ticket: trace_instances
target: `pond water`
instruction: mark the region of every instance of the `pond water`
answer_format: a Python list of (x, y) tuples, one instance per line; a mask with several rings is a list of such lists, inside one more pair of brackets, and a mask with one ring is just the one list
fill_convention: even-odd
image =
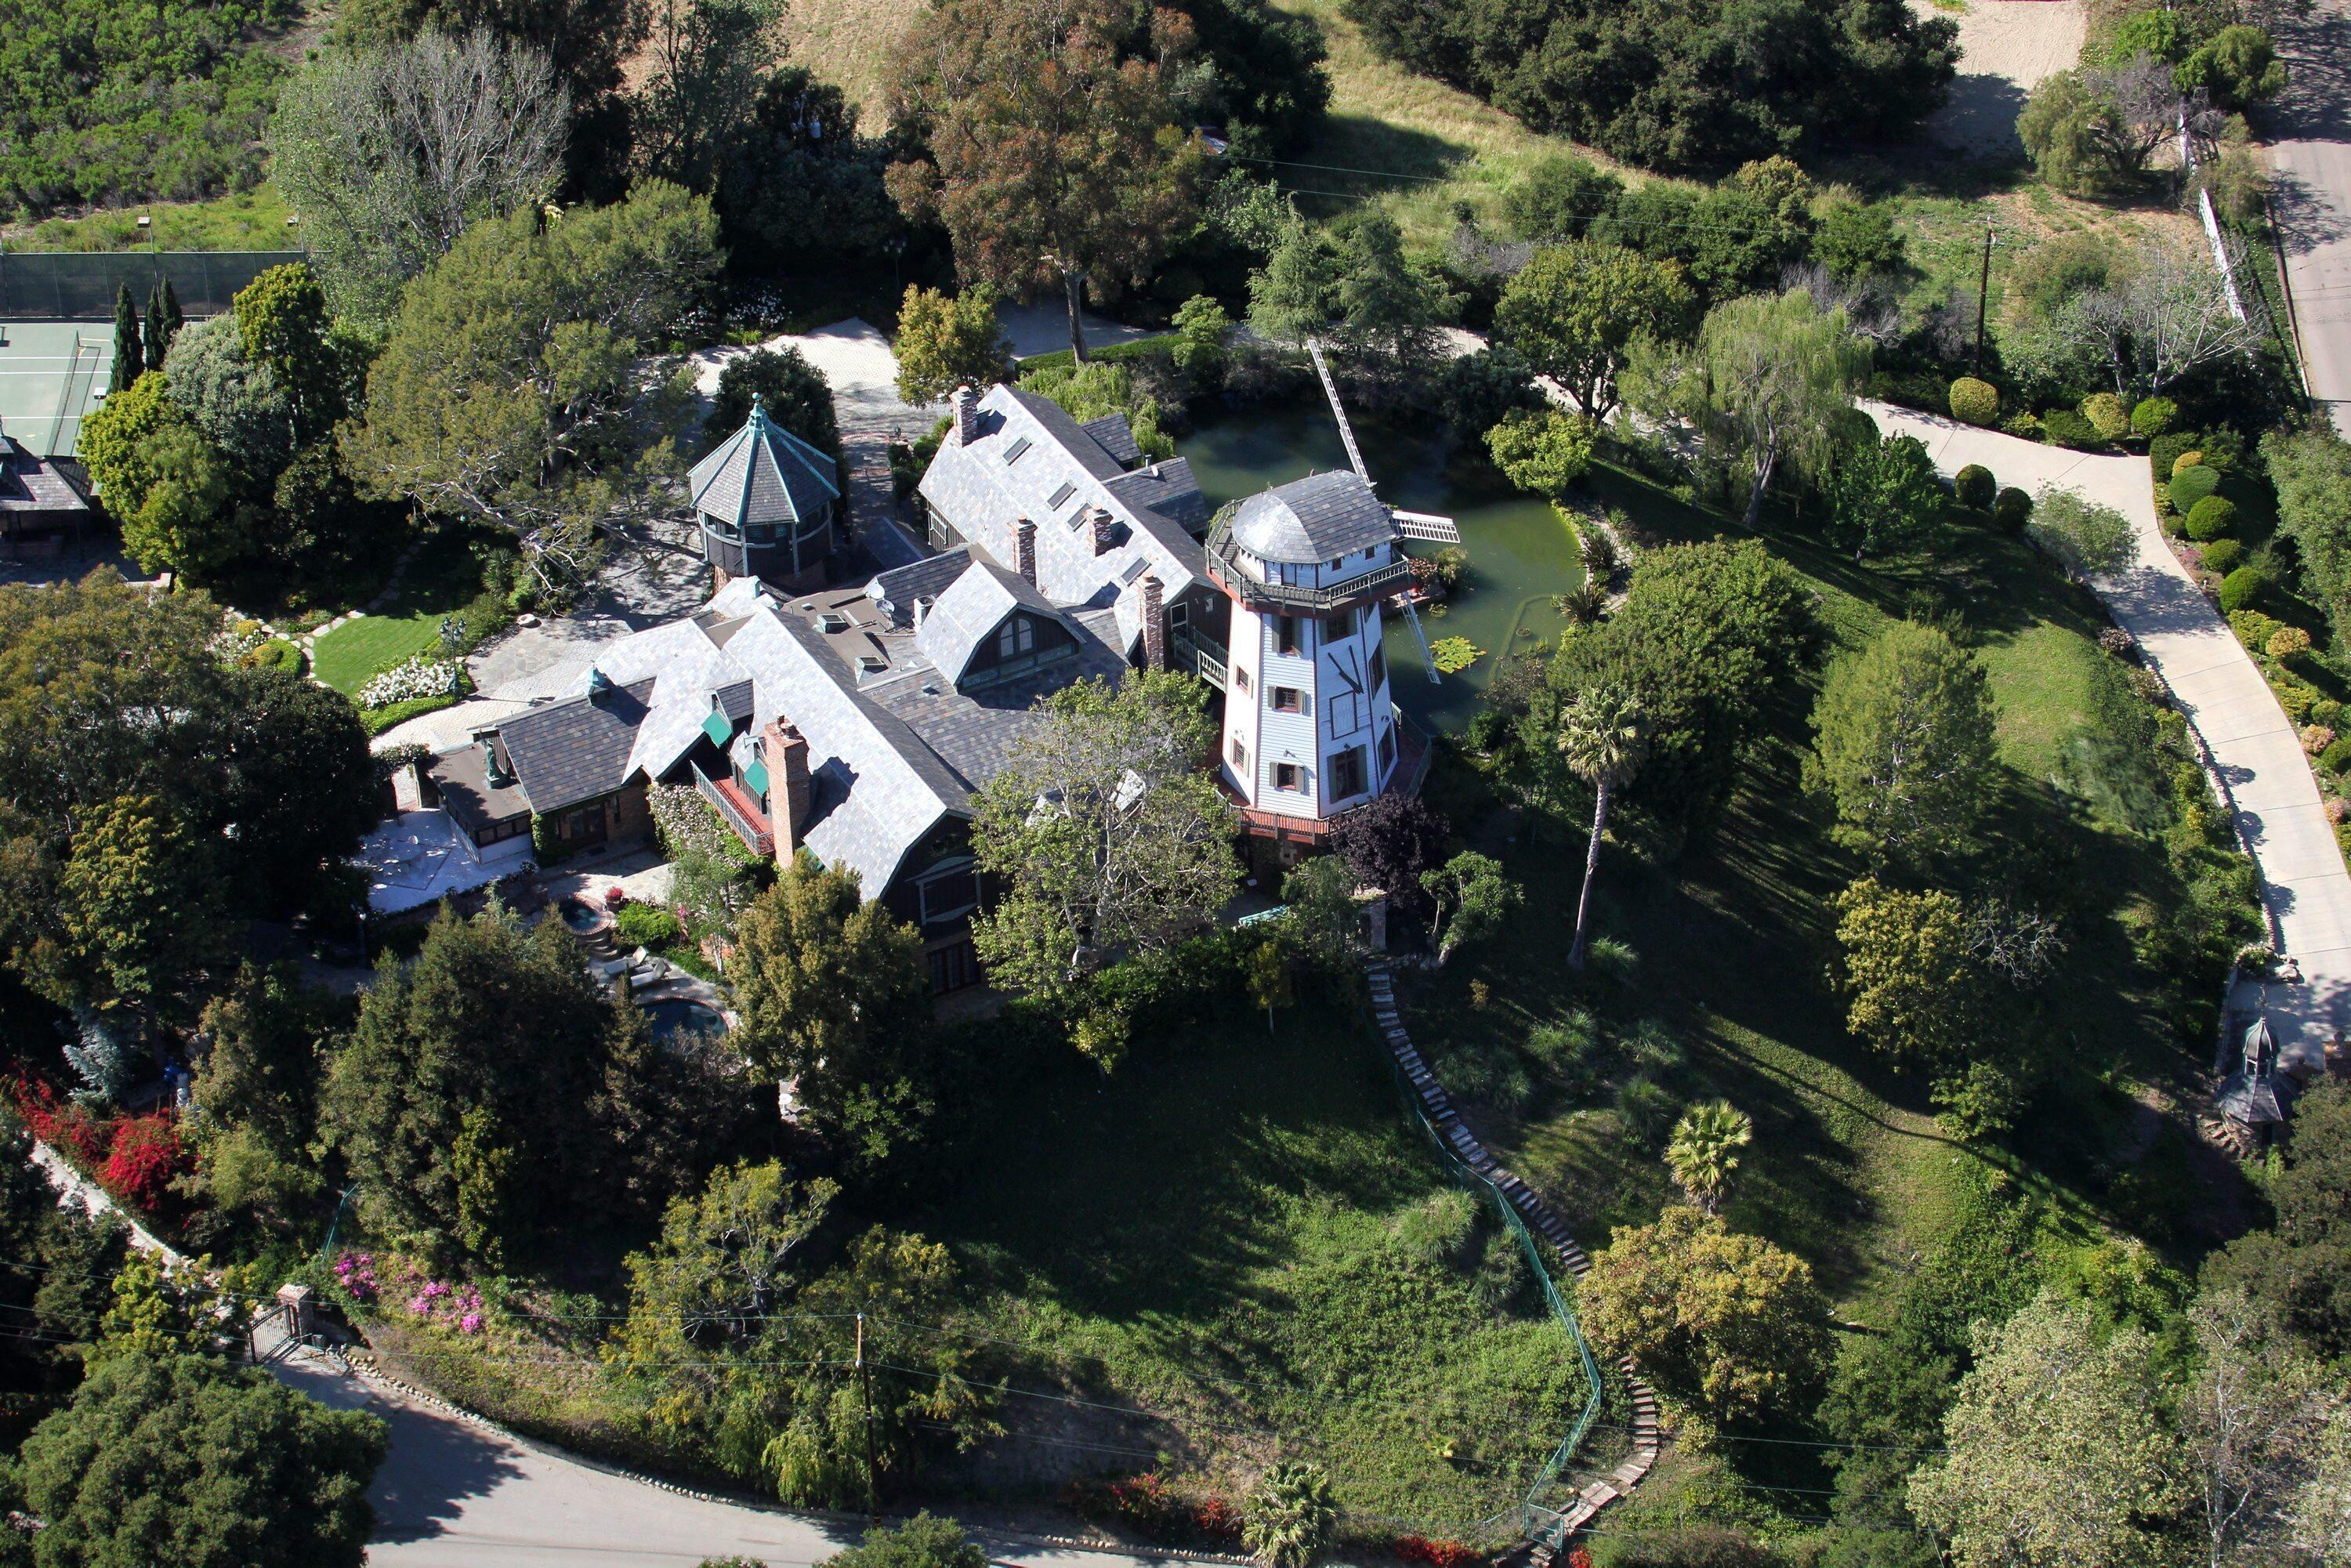
[(605, 915), (602, 910), (580, 900), (566, 898), (559, 904), (560, 917), (567, 927), (580, 935), (591, 934), (605, 924)]
[[(1458, 733), (1475, 713), (1476, 698), (1504, 653), (1554, 640), (1566, 623), (1552, 601), (1584, 579), (1577, 539), (1547, 502), (1514, 490), (1478, 453), (1457, 454), (1451, 431), (1439, 421), (1405, 426), (1352, 414), (1370, 475), (1384, 499), (1398, 507), (1453, 517), (1470, 557), (1462, 582), (1440, 614), (1424, 607), (1420, 619), (1430, 641), (1464, 636), (1485, 653), (1466, 670), (1431, 683), (1419, 643), (1405, 617), (1390, 612), (1384, 639), (1395, 701), (1422, 727)], [(1203, 424), (1179, 444), (1213, 507), (1312, 472), (1346, 467), (1344, 450), (1328, 406), (1318, 397), (1311, 402), (1246, 409)], [(1433, 553), (1439, 546), (1416, 544), (1415, 553)]]

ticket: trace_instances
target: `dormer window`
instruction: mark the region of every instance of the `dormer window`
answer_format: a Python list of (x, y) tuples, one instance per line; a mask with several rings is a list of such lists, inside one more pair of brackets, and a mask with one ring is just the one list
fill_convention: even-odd
[(827, 612), (819, 617), (818, 624), (820, 631), (829, 635), (838, 635), (850, 630), (852, 623), (847, 614), (837, 612)]
[(1033, 651), (1035, 641), (1034, 624), (1027, 616), (1014, 616), (1007, 620), (1000, 627), (998, 635), (999, 658), (1009, 659)]

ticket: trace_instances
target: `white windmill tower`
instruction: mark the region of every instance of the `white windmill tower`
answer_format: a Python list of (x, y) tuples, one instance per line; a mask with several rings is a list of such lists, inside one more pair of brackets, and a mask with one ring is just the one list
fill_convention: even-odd
[[(1320, 839), (1330, 819), (1392, 786), (1402, 747), (1382, 648), (1384, 601), (1410, 586), (1411, 569), (1396, 545), (1405, 538), (1458, 543), (1461, 535), (1449, 518), (1391, 508), (1375, 496), (1319, 344), (1308, 343), (1336, 419), (1353, 470), (1315, 474), (1252, 496), (1217, 516), (1207, 540), (1208, 576), (1231, 600), (1229, 653), (1221, 768), (1251, 830), (1297, 842)], [(1406, 598), (1405, 607), (1426, 653), (1426, 640)]]

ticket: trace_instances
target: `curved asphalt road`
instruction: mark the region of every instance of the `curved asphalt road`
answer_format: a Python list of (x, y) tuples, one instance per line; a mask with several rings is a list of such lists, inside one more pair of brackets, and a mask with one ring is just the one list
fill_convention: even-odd
[[(329, 1358), (286, 1344), (274, 1326), (259, 1337), (264, 1362), (279, 1379), (335, 1408), (371, 1410), (390, 1427), (389, 1455), (371, 1491), (378, 1524), (367, 1555), (371, 1568), (693, 1568), (706, 1558), (742, 1555), (778, 1568), (803, 1568), (857, 1542), (860, 1528), (800, 1515), (690, 1498), (515, 1438), (349, 1373)], [(1144, 1568), (1173, 1560), (1019, 1544), (982, 1535), (993, 1563), (1047, 1568)]]

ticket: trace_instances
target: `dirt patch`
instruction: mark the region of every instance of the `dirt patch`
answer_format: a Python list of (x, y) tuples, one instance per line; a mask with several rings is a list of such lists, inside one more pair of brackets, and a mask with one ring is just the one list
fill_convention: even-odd
[[(2022, 152), (2013, 128), (2032, 87), (2046, 77), (2073, 67), (2078, 60), (2087, 25), (2086, 0), (1962, 0), (1968, 8), (1957, 16), (1962, 54), (1949, 102), (1928, 122), (1932, 135), (1946, 145), (1992, 154)], [(1924, 18), (1951, 15), (1926, 0), (1911, 0), (1913, 11)]]

